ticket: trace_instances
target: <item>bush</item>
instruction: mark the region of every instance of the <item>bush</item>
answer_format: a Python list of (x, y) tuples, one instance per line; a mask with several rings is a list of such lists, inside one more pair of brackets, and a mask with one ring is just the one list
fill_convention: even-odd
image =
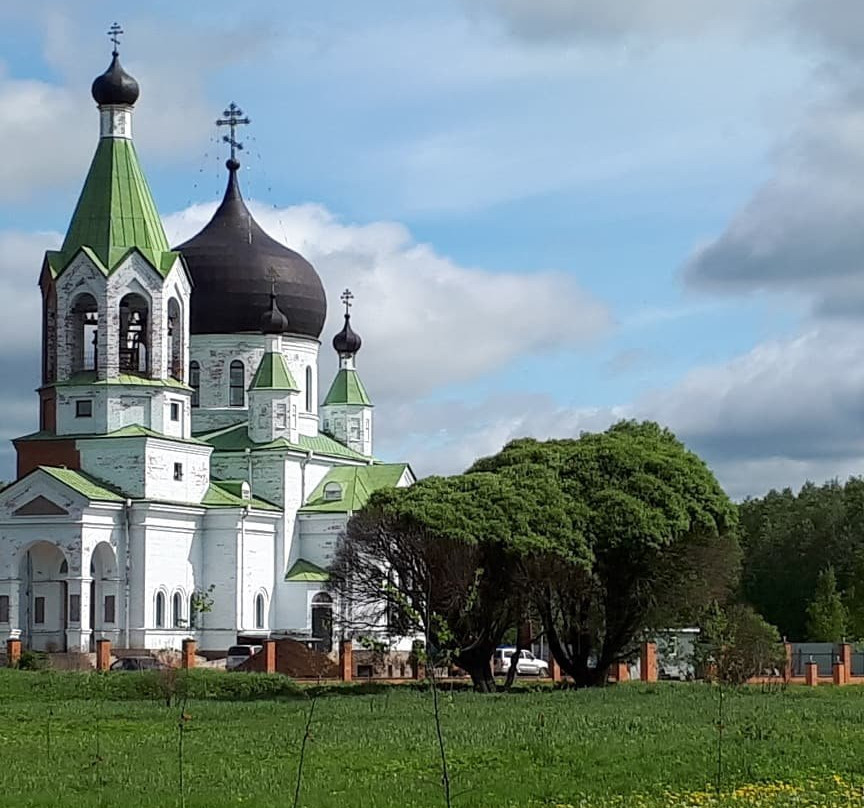
[(752, 677), (783, 671), (785, 664), (785, 652), (778, 631), (749, 606), (741, 604), (733, 604), (722, 607), (714, 603), (707, 611), (702, 621), (702, 634), (695, 653), (697, 666), (704, 674), (710, 669), (714, 678), (722, 682), (733, 684), (742, 684)]

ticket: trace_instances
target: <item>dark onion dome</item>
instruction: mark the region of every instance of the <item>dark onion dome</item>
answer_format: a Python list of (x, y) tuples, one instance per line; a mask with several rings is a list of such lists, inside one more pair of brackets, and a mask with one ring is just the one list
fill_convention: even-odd
[(270, 300), (270, 308), (262, 316), (260, 322), (260, 329), (263, 334), (281, 334), (288, 331), (289, 323), (287, 318), (278, 307), (275, 293), (271, 291)]
[(271, 291), (274, 283), (278, 291), (275, 301), (278, 309), (288, 321), (285, 332), (315, 338), (319, 338), (326, 316), (326, 296), (318, 273), (307, 260), (267, 235), (250, 214), (240, 192), (237, 178), (238, 162), (229, 159), (226, 164), (229, 170), (229, 179), (224, 198), (208, 224), (196, 236), (175, 248), (184, 256), (193, 281), (190, 306), (190, 330), (192, 334), (261, 332), (261, 312), (268, 310)]
[(345, 323), (342, 330), (334, 336), (332, 343), (335, 350), (340, 354), (356, 354), (362, 345), (362, 341), (359, 335), (351, 328), (350, 321), (350, 313), (345, 313)]
[(118, 53), (115, 51), (110, 65), (106, 72), (96, 78), (93, 82), (91, 90), (94, 100), (100, 105), (134, 105), (139, 96), (139, 86), (137, 81), (131, 76), (125, 72), (120, 64)]

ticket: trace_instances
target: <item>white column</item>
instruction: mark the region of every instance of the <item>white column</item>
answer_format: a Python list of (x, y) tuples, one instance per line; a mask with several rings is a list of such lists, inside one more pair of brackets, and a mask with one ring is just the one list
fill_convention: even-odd
[(92, 630), (90, 621), (91, 585), (92, 579), (88, 577), (73, 578), (69, 577), (67, 581), (68, 600), (67, 607), (67, 622), (66, 635), (68, 652), (76, 652), (89, 653)]

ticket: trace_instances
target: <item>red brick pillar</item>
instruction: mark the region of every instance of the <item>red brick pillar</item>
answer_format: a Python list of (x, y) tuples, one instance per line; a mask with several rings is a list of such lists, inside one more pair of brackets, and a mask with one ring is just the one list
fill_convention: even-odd
[(195, 668), (196, 664), (196, 641), (193, 639), (184, 639), (182, 644), (181, 667), (186, 670)]
[(22, 643), (20, 639), (12, 638), (7, 640), (6, 646), (7, 664), (8, 667), (13, 668), (17, 667), (21, 656), (22, 648)]
[(553, 683), (559, 683), (563, 681), (563, 674), (560, 665), (554, 657), (550, 655), (549, 662), (549, 672)]
[(276, 644), (274, 640), (265, 640), (263, 644), (262, 654), (264, 663), (263, 668), (263, 672), (268, 673), (276, 673)]
[(656, 682), (658, 678), (656, 652), (656, 643), (652, 642), (644, 642), (641, 647), (640, 662), (640, 678), (642, 682)]
[(793, 648), (791, 643), (784, 642), (785, 655), (785, 659), (783, 675), (784, 682), (788, 683), (791, 681), (793, 674)]
[(818, 683), (818, 666), (816, 662), (810, 661), (805, 665), (805, 681), (808, 686), (816, 686)]
[(835, 661), (833, 664), (833, 684), (837, 686), (841, 686), (846, 684), (846, 669), (844, 663), (841, 661)]
[(617, 683), (621, 683), (629, 681), (629, 667), (627, 661), (617, 661), (613, 667), (613, 675)]
[(844, 666), (844, 684), (849, 684), (851, 678), (852, 664), (852, 646), (848, 643), (842, 643), (840, 647), (840, 660)]
[(96, 671), (103, 672), (109, 670), (111, 653), (111, 642), (107, 639), (100, 639), (96, 641)]
[(340, 679), (345, 682), (351, 682), (353, 679), (353, 647), (351, 639), (341, 640), (339, 651), (339, 669)]

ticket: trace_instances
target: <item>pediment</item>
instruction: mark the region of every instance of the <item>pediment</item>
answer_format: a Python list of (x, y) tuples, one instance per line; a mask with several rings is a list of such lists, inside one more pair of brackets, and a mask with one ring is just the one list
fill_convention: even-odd
[(12, 512), (12, 516), (41, 516), (68, 515), (68, 511), (43, 495), (38, 495), (27, 502)]

